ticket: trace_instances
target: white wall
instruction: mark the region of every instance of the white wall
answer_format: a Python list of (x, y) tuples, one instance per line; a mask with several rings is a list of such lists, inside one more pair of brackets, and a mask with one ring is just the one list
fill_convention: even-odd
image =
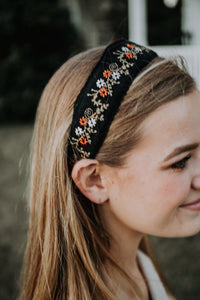
[(146, 0), (128, 0), (128, 5), (129, 25), (129, 39), (139, 44), (146, 45), (147, 43), (147, 11)]
[(182, 6), (182, 28), (184, 32), (191, 32), (192, 34), (191, 44), (196, 45), (200, 45), (200, 0), (182, 0), (183, 5)]
[(200, 90), (200, 45), (190, 45), (186, 46), (160, 46), (150, 47), (153, 48), (158, 54), (158, 55), (162, 56), (166, 58), (172, 58), (177, 56), (181, 56), (185, 59), (186, 63), (186, 66), (189, 72), (194, 78), (196, 81), (198, 87)]

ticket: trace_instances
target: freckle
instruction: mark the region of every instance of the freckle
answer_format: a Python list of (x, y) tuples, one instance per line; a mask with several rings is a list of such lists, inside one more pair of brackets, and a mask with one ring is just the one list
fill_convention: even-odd
[(108, 187), (109, 186), (114, 184), (114, 181), (110, 179), (108, 183)]

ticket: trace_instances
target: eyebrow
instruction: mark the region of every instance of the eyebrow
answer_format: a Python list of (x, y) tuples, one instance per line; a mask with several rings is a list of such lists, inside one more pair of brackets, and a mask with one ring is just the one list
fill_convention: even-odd
[(193, 150), (197, 148), (198, 148), (199, 144), (197, 143), (193, 143), (195, 144), (191, 144), (178, 147), (173, 150), (173, 151), (163, 160), (166, 161), (182, 153)]

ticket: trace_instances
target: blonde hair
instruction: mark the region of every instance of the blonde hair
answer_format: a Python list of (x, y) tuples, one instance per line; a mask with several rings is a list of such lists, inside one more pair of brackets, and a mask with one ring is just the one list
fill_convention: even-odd
[[(115, 299), (113, 292), (106, 281), (104, 275), (103, 263), (107, 258), (121, 274), (126, 274), (117, 264), (109, 253), (109, 236), (103, 228), (97, 205), (83, 197), (73, 183), (68, 171), (67, 156), (67, 148), (74, 103), (89, 74), (101, 56), (103, 48), (97, 48), (82, 53), (68, 60), (53, 76), (45, 88), (38, 107), (32, 142), (30, 186), (30, 222), (21, 293), (18, 299), (29, 300), (49, 299), (70, 300), (88, 300), (92, 299), (101, 300)], [(171, 101), (184, 94), (190, 93), (195, 87), (194, 81), (186, 71), (174, 62), (157, 57), (138, 77), (132, 84), (123, 100), (111, 125), (107, 136), (96, 157), (100, 162), (114, 166), (122, 165), (129, 152), (140, 140), (139, 124), (143, 121), (145, 117), (162, 104)], [(147, 254), (151, 256), (146, 236), (140, 246)], [(133, 284), (136, 294), (140, 295), (139, 289), (136, 284)]]

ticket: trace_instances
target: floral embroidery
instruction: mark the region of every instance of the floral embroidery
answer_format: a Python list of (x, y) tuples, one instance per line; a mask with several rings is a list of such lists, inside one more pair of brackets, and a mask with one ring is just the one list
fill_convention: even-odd
[(117, 63), (111, 63), (109, 66), (110, 71), (113, 72), (118, 70), (118, 68), (119, 68)]
[(128, 44), (127, 43), (127, 47), (130, 49), (134, 49), (134, 45)]
[(121, 48), (123, 52), (129, 52), (130, 50), (126, 47), (122, 46), (124, 47)]
[(82, 117), (79, 122), (81, 126), (86, 126), (87, 122), (87, 118), (83, 117)]
[(119, 72), (117, 71), (116, 71), (112, 73), (112, 77), (114, 80), (118, 80), (121, 76)]
[(97, 87), (101, 89), (105, 84), (105, 81), (101, 78), (99, 79), (98, 79), (96, 83)]
[(103, 98), (108, 95), (108, 89), (104, 88), (102, 88), (99, 92), (100, 94)]
[(142, 49), (138, 48), (140, 47), (135, 47), (135, 50), (139, 52), (142, 52)]
[(93, 110), (91, 108), (87, 108), (84, 112), (84, 116), (87, 118), (88, 118), (93, 114)]
[[(88, 107), (84, 111), (83, 116), (77, 121), (75, 131), (74, 130), (76, 137), (72, 134), (70, 142), (73, 148), (79, 153), (82, 158), (90, 157), (91, 153), (84, 149), (91, 149), (86, 147), (92, 144), (94, 140), (93, 137), (99, 133), (98, 128), (100, 122), (104, 122), (104, 113), (108, 110), (115, 86), (121, 84), (121, 80), (123, 83), (123, 78), (132, 74), (128, 70), (133, 66), (138, 58), (138, 54), (142, 54), (144, 52), (149, 52), (149, 49), (142, 46), (133, 45), (128, 43), (121, 47), (117, 49), (112, 51), (113, 62), (109, 64), (107, 68), (102, 71), (102, 79), (101, 77), (96, 80), (93, 87), (83, 96), (87, 97)], [(82, 126), (81, 127), (77, 124), (78, 123)]]
[(108, 70), (104, 70), (103, 75), (106, 79), (107, 78), (111, 76), (111, 71), (107, 69)]
[(83, 133), (83, 132), (82, 128), (78, 127), (75, 129), (75, 132), (77, 136), (81, 136)]
[(92, 128), (96, 125), (96, 120), (93, 118), (92, 118), (88, 120), (88, 126)]
[(80, 140), (80, 142), (82, 145), (86, 145), (88, 142), (86, 138), (84, 137), (83, 136)]
[(132, 59), (133, 58), (133, 54), (130, 52), (126, 52), (126, 56), (128, 59)]

